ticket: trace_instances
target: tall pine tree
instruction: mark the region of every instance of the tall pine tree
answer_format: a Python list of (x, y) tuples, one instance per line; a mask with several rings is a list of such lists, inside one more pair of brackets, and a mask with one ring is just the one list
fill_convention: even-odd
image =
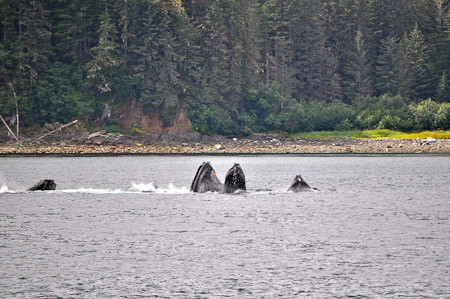
[(101, 93), (111, 92), (113, 90), (115, 82), (114, 81), (115, 75), (122, 61), (120, 56), (119, 47), (117, 40), (117, 30), (114, 23), (112, 21), (109, 12), (108, 7), (106, 7), (100, 17), (100, 26), (98, 32), (99, 36), (98, 45), (91, 49), (93, 57), (86, 65), (87, 77), (90, 81), (93, 87)]

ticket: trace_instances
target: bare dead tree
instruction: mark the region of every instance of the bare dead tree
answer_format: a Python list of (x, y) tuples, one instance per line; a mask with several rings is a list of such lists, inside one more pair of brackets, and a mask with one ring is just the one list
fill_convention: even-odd
[(6, 127), (11, 135), (15, 138), (18, 143), (19, 141), (19, 139), (17, 137), (10, 128), (0, 113), (0, 119)]
[(16, 139), (19, 143), (19, 128), (20, 124), (19, 119), (19, 114), (17, 98), (15, 90), (11, 82), (8, 82), (8, 84), (11, 89), (13, 93), (15, 103), (16, 113)]

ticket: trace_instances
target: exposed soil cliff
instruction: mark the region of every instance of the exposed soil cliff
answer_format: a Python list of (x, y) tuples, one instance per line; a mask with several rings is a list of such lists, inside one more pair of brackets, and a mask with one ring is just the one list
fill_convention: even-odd
[(111, 121), (117, 122), (122, 129), (126, 131), (130, 131), (134, 128), (138, 128), (145, 131), (146, 133), (155, 134), (178, 132), (185, 132), (192, 129), (192, 125), (190, 119), (188, 118), (185, 105), (178, 105), (172, 126), (164, 127), (158, 109), (151, 112), (146, 112), (144, 108), (144, 104), (133, 97), (129, 97), (124, 103), (116, 103), (112, 102), (106, 104), (102, 117), (102, 122)]

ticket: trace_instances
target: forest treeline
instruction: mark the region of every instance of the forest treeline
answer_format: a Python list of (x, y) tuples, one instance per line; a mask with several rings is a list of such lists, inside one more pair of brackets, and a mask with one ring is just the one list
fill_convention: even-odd
[[(176, 113), (181, 109), (187, 112), (194, 128), (202, 133), (236, 134), (253, 132), (326, 130), (383, 128), (403, 130), (450, 129), (450, 23), (449, 0), (150, 0), (0, 0), (0, 115), (14, 115), (16, 98), (19, 105), (21, 124), (67, 122), (80, 117), (89, 122), (101, 117), (106, 103), (121, 103), (131, 98), (141, 103), (145, 114), (157, 113), (164, 128), (173, 125)], [(115, 119), (105, 121), (105, 126), (115, 126)]]

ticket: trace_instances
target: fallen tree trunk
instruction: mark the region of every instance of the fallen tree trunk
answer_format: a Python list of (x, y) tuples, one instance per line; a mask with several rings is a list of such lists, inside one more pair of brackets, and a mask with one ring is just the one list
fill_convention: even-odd
[(71, 122), (61, 126), (58, 128), (41, 136), (36, 139), (39, 140), (58, 131), (61, 131), (61, 129), (69, 126), (74, 124), (78, 122), (78, 120), (75, 120)]
[(12, 132), (12, 131), (5, 121), (1, 115), (0, 113), (0, 118), (3, 123), (6, 127), (11, 135), (15, 138), (18, 143), (19, 141), (18, 137)]
[(90, 134), (87, 139), (89, 140), (90, 139), (98, 136), (102, 136), (102, 135), (106, 134), (106, 131), (104, 130), (100, 130), (102, 131), (95, 132)]

